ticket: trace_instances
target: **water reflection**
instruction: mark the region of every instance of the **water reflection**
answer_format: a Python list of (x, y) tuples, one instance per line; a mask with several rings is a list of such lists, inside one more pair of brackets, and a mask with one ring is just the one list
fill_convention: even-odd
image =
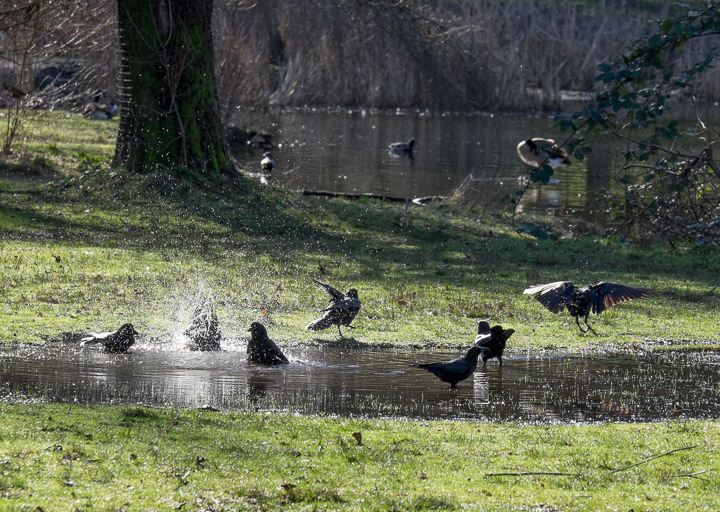
[(720, 402), (716, 391), (720, 383), (720, 354), (686, 353), (653, 357), (552, 355), (508, 357), (502, 368), (492, 362), (453, 390), (428, 373), (408, 364), (448, 358), (457, 354), (437, 351), (356, 350), (332, 348), (298, 348), (285, 350), (293, 364), (270, 368), (245, 364), (243, 347), (212, 353), (165, 350), (142, 343), (127, 354), (105, 354), (89, 347), (81, 348), (74, 345), (50, 344), (44, 347), (4, 347), (0, 353), (0, 379), (3, 399), (190, 407), (210, 406), (222, 410), (259, 411), (281, 411), (304, 414), (324, 413), (343, 416), (536, 421), (542, 422), (648, 421), (669, 418), (718, 418)]
[[(274, 183), (300, 190), (316, 190), (358, 194), (367, 193), (397, 197), (418, 197), (449, 194), (470, 174), (487, 185), (481, 191), (496, 200), (523, 187), (518, 181), (527, 175), (528, 167), (517, 157), (516, 148), (518, 141), (535, 136), (552, 137), (561, 143), (563, 134), (557, 133), (550, 119), (514, 116), (466, 115), (393, 115), (389, 114), (308, 112), (263, 113), (252, 111), (241, 111), (230, 121), (238, 126), (260, 127), (274, 134), (277, 147), (272, 151), (278, 165), (273, 172)], [(581, 214), (590, 208), (587, 200), (589, 191), (598, 192), (609, 186), (613, 151), (600, 140), (584, 162), (575, 161), (571, 167), (556, 170), (554, 175), (559, 181), (530, 192), (523, 201), (523, 207), (536, 210), (561, 209)], [(388, 150), (389, 143), (415, 138), (413, 158), (401, 157)], [(247, 169), (258, 169), (262, 151), (255, 154), (236, 153), (235, 157)]]

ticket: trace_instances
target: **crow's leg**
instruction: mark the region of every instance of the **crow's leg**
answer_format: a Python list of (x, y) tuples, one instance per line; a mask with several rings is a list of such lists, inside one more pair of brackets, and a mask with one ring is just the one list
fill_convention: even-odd
[[(576, 316), (576, 323), (581, 333), (586, 333), (587, 331), (588, 330), (583, 330), (579, 322), (579, 316)], [(587, 321), (586, 324), (587, 326)]]
[(595, 335), (597, 335), (596, 331), (591, 327), (587, 321), (587, 315), (584, 320), (586, 327), (587, 325), (587, 330), (584, 332), (590, 331)]
[(344, 337), (341, 331), (340, 325), (339, 324), (337, 325), (339, 334), (342, 339)]
[(597, 332), (596, 334), (595, 329), (591, 328), (589, 323), (587, 323), (587, 318), (590, 313), (590, 311), (589, 310), (585, 316), (585, 325), (587, 325), (588, 326), (587, 331), (584, 332), (591, 331), (596, 336), (597, 336)]
[(499, 366), (502, 367), (502, 356), (498, 356)]

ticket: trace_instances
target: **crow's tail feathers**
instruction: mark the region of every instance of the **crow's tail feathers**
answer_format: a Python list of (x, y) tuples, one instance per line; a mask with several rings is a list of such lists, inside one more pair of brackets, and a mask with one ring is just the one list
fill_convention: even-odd
[(306, 330), (311, 330), (318, 331), (326, 329), (332, 326), (332, 321), (324, 316), (312, 322), (306, 326)]

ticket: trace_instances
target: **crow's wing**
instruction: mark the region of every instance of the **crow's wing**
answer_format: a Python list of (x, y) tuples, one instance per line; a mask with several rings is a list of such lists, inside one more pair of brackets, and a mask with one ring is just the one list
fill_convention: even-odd
[(524, 290), (523, 294), (528, 294), (532, 295), (549, 310), (556, 314), (563, 310), (566, 304), (573, 301), (575, 287), (573, 283), (569, 281), (561, 281), (545, 284), (535, 285)]
[(342, 309), (349, 309), (360, 308), (361, 305), (359, 300), (355, 299), (347, 298), (334, 303), (323, 309), (322, 311), (326, 311)]
[(478, 334), (475, 339), (474, 344), (476, 346), (484, 346), (491, 340), (492, 336), (490, 333), (486, 333), (488, 334)]
[(269, 343), (269, 352), (275, 356), (279, 360), (285, 363), (289, 363), (288, 359), (285, 356), (279, 348), (274, 341), (268, 338), (267, 340)]
[(109, 338), (114, 335), (119, 331), (117, 330), (113, 331), (110, 331), (98, 333), (92, 332), (87, 336), (82, 338), (81, 341), (86, 344), (98, 343)]
[(345, 298), (345, 294), (344, 294), (330, 285), (321, 282), (315, 279), (311, 280), (319, 287), (323, 289), (331, 296), (333, 300), (337, 301), (341, 301)]
[(654, 296), (655, 292), (649, 289), (625, 285), (620, 283), (608, 282), (602, 281), (590, 287), (588, 298), (592, 306), (592, 313), (599, 314), (617, 304), (637, 299), (648, 298)]
[(416, 365), (419, 367), (430, 371), (436, 375), (458, 375), (463, 374), (471, 369), (472, 364), (463, 358), (460, 358), (456, 360), (448, 362), (440, 362)]

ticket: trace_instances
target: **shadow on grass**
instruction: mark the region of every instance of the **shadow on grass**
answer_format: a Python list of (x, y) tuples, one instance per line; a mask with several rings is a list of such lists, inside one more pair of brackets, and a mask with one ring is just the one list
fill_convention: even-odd
[[(472, 286), (524, 286), (540, 281), (575, 280), (577, 284), (608, 279), (621, 280), (624, 273), (645, 274), (650, 280), (658, 276), (679, 278), (699, 267), (682, 254), (669, 254), (667, 250), (629, 249), (592, 240), (534, 240), (483, 231), (479, 223), (441, 207), (405, 209), (401, 206), (374, 200), (353, 201), (302, 196), (238, 176), (207, 182), (170, 172), (143, 175), (125, 174), (105, 169), (93, 169), (80, 176), (43, 185), (36, 183), (32, 195), (5, 196), (0, 208), (0, 228), (14, 238), (31, 239), (51, 235), (67, 243), (88, 244), (111, 248), (150, 250), (178, 250), (210, 262), (225, 258), (237, 258), (246, 251), (283, 261), (285, 257), (318, 265), (319, 273), (352, 264), (355, 278), (375, 280), (410, 275), (417, 282)], [(700, 272), (713, 272), (713, 264), (707, 264)]]

